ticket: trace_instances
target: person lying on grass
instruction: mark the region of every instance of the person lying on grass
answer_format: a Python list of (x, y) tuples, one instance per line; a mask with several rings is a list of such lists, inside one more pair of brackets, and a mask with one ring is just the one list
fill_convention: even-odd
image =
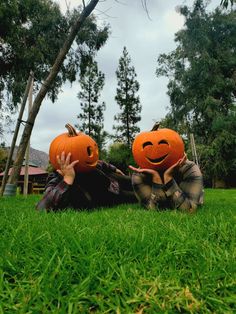
[(50, 162), (54, 169), (53, 173), (49, 175), (45, 189), (44, 195), (36, 207), (39, 210), (51, 210), (55, 211), (67, 208), (71, 208), (79, 210), (84, 209), (89, 209), (104, 206), (112, 206), (117, 204), (137, 202), (132, 186), (131, 179), (114, 166), (99, 159), (99, 151), (97, 143), (89, 136), (81, 132), (77, 132), (71, 124), (67, 123), (65, 126), (67, 129), (67, 133), (60, 134), (51, 142), (49, 152)]
[(137, 202), (131, 183), (131, 177), (123, 174), (122, 171), (117, 168), (113, 165), (100, 160), (98, 160), (96, 167), (88, 172), (76, 172), (74, 168), (79, 163), (79, 159), (71, 162), (71, 153), (65, 155), (65, 151), (59, 156), (56, 157), (60, 168), (49, 175), (45, 189), (44, 197), (39, 202), (36, 207), (39, 210), (51, 210), (56, 211), (67, 208), (72, 208), (77, 210), (86, 209), (90, 209), (102, 206), (111, 206), (123, 203), (132, 203)]
[(136, 195), (142, 205), (148, 209), (154, 209), (158, 210), (165, 209), (177, 209), (192, 212), (196, 211), (197, 207), (203, 204), (203, 181), (202, 174), (197, 164), (187, 159), (186, 153), (184, 151), (184, 145), (182, 139), (175, 131), (168, 129), (158, 129), (160, 124), (156, 124), (150, 132), (143, 132), (136, 136), (132, 146), (132, 150), (135, 161), (141, 167), (137, 168), (132, 166), (128, 167), (135, 172), (132, 175), (132, 184)]

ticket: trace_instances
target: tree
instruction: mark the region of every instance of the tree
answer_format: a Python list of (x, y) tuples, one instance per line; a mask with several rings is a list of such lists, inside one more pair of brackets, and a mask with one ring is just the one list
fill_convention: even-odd
[(212, 176), (215, 180), (220, 177), (226, 179), (236, 173), (235, 160), (235, 145), (236, 137), (235, 133), (236, 123), (235, 117), (236, 113), (235, 102), (236, 98), (236, 26), (235, 11), (231, 10), (230, 12), (224, 11), (218, 8), (213, 13), (207, 13), (205, 5), (202, 0), (197, 0), (194, 4), (192, 11), (185, 6), (180, 8), (180, 12), (185, 18), (185, 27), (175, 35), (175, 40), (178, 44), (176, 49), (172, 53), (159, 55), (158, 62), (157, 75), (165, 75), (169, 77), (168, 90), (168, 94), (170, 97), (170, 110), (168, 114), (168, 119), (173, 127), (178, 130), (185, 129), (187, 135), (194, 132), (195, 137), (195, 141), (201, 145), (204, 152), (202, 155), (201, 165), (206, 174)]
[(106, 134), (104, 130), (104, 111), (106, 107), (104, 102), (99, 103), (99, 98), (104, 85), (105, 80), (105, 76), (102, 72), (98, 70), (98, 66), (96, 61), (91, 58), (86, 67), (84, 72), (81, 76), (79, 80), (81, 90), (78, 94), (78, 98), (83, 102), (80, 103), (82, 112), (77, 116), (79, 123), (76, 127), (83, 131), (94, 139), (97, 143), (100, 149), (102, 148), (104, 143)]
[(220, 4), (224, 7), (227, 8), (230, 2), (231, 5), (232, 7), (235, 2), (235, 0), (221, 0)]
[[(19, 176), (25, 153), (30, 137), (36, 117), (40, 108), (41, 104), (49, 89), (54, 80), (59, 72), (61, 67), (74, 40), (78, 32), (82, 27), (87, 18), (95, 8), (99, 0), (91, 0), (84, 8), (80, 15), (74, 22), (63, 44), (49, 73), (49, 74), (42, 84), (42, 85), (35, 99), (31, 110), (28, 117), (21, 139), (18, 151), (17, 152), (14, 164), (13, 170), (8, 181), (10, 185), (11, 184), (16, 184), (17, 180)], [(1, 194), (5, 190), (2, 186)]]
[(136, 74), (135, 69), (131, 64), (131, 59), (125, 46), (123, 52), (123, 54), (119, 60), (119, 64), (116, 73), (117, 78), (118, 82), (118, 87), (116, 91), (115, 99), (119, 106), (122, 111), (113, 117), (119, 124), (112, 128), (117, 131), (116, 135), (114, 136), (118, 141), (125, 142), (130, 147), (133, 140), (135, 136), (140, 130), (137, 124), (141, 119), (141, 115), (140, 115), (142, 107), (141, 108), (139, 96), (136, 95), (139, 89), (139, 84), (136, 79), (137, 75)]
[(3, 172), (4, 171), (7, 160), (7, 154), (8, 154), (7, 150), (5, 146), (5, 143), (1, 143), (3, 144), (0, 144), (0, 172)]
[[(22, 97), (27, 79), (31, 70), (34, 72), (35, 78), (34, 89), (36, 93), (39, 90), (43, 79), (47, 76), (54, 61), (58, 53), (64, 42), (71, 27), (80, 13), (82, 8), (68, 12), (64, 16), (60, 11), (59, 6), (51, 0), (26, 0), (28, 1), (3, 0), (0, 4), (0, 90), (1, 96), (0, 100), (1, 118), (3, 118), (3, 112), (10, 114), (18, 107)], [(71, 83), (76, 80), (76, 75), (81, 68), (86, 62), (88, 54), (88, 50), (96, 51), (105, 43), (108, 36), (108, 26), (98, 26), (94, 17), (91, 16), (86, 19), (84, 27), (82, 31), (76, 34), (77, 47), (68, 51), (66, 61), (61, 65), (59, 73), (51, 84), (49, 89), (47, 95), (52, 101), (55, 101), (62, 85), (68, 79)], [(0, 123), (0, 132), (2, 127)]]
[(128, 166), (131, 165), (135, 166), (135, 164), (132, 153), (129, 146), (125, 143), (118, 142), (111, 144), (108, 149), (106, 158), (109, 163), (111, 163), (121, 170), (125, 173), (127, 174)]

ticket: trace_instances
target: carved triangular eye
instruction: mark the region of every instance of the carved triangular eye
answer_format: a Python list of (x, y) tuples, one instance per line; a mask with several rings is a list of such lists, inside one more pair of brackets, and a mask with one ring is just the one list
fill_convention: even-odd
[(150, 145), (153, 145), (152, 142), (148, 141), (146, 142), (144, 142), (142, 146), (143, 146), (143, 150), (146, 146)]
[(166, 140), (162, 140), (157, 144), (164, 144), (169, 145), (169, 144)]

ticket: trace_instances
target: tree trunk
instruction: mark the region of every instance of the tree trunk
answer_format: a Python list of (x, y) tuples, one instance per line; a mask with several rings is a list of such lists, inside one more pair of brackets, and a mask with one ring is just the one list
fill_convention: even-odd
[(19, 176), (28, 142), (29, 142), (30, 137), (36, 117), (39, 111), (41, 104), (49, 89), (51, 84), (54, 80), (58, 73), (62, 64), (65, 59), (68, 52), (76, 36), (76, 35), (83, 25), (87, 17), (89, 16), (96, 6), (99, 0), (91, 0), (87, 6), (83, 10), (81, 14), (72, 27), (64, 43), (62, 48), (61, 48), (48, 76), (43, 83), (35, 99), (23, 132), (15, 160), (13, 170), (11, 175), (9, 179), (9, 184), (16, 184)]

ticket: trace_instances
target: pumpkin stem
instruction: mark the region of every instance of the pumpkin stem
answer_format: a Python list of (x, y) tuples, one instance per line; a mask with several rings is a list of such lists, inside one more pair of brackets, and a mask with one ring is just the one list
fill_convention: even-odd
[(68, 136), (70, 137), (77, 136), (77, 133), (75, 129), (71, 124), (68, 123), (64, 126), (67, 128), (68, 132)]
[(151, 130), (151, 131), (155, 131), (158, 130), (158, 129), (160, 125), (160, 123), (158, 122), (156, 122)]

